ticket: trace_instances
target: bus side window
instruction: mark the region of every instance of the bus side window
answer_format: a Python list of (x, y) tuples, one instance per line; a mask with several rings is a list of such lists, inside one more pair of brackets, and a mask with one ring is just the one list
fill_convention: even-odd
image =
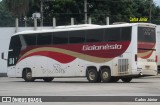
[(53, 33), (52, 40), (52, 44), (67, 44), (68, 42), (68, 32), (67, 31), (65, 32), (57, 32)]
[(26, 35), (28, 34), (24, 35), (23, 36), (24, 40), (28, 47), (29, 46), (36, 45), (36, 34), (32, 34)]
[(131, 39), (131, 27), (122, 27), (121, 30), (121, 40), (124, 41), (130, 41)]
[(85, 32), (83, 30), (80, 30), (76, 31), (70, 31), (69, 34), (69, 42), (70, 44), (75, 43), (84, 43), (85, 41)]
[(106, 29), (105, 30), (105, 36), (104, 37), (105, 41), (120, 41), (121, 40), (120, 37), (120, 28), (108, 28)]
[(42, 34), (38, 34), (37, 37), (37, 45), (50, 45), (52, 40), (52, 33), (40, 33)]
[(90, 30), (86, 30), (86, 42), (102, 42), (103, 40), (103, 36), (104, 32), (103, 29), (94, 29)]

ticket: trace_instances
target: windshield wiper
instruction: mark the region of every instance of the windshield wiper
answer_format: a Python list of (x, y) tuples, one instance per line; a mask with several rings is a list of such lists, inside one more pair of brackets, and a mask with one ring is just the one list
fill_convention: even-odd
[(152, 49), (146, 48), (137, 48), (140, 50), (152, 50), (156, 51), (156, 49)]

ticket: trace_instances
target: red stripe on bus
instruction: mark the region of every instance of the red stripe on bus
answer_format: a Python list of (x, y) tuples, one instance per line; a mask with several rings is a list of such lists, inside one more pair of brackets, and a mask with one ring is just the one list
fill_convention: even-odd
[[(21, 56), (25, 54), (27, 52), (34, 49), (38, 48), (42, 48), (47, 47), (51, 49), (53, 48), (57, 48), (65, 50), (74, 52), (79, 53), (86, 55), (102, 58), (113, 58), (117, 56), (121, 55), (126, 51), (130, 44), (130, 41), (125, 41), (127, 42), (106, 42), (108, 43), (104, 42), (94, 43), (76, 44), (71, 44), (61, 45), (45, 46), (35, 47), (37, 46), (33, 47), (29, 47), (24, 50), (21, 52)], [(118, 49), (117, 46), (120, 46)], [(61, 53), (63, 53), (62, 51)]]
[(76, 59), (76, 58), (66, 54), (56, 52), (44, 51), (38, 51), (40, 52), (35, 52), (28, 55), (23, 58), (22, 58), (17, 62), (19, 62), (24, 59), (32, 56), (43, 56), (54, 59), (55, 60), (61, 63), (67, 63), (71, 62)]
[(152, 55), (153, 51), (152, 52), (145, 56), (144, 56), (140, 58), (146, 59), (150, 57)]

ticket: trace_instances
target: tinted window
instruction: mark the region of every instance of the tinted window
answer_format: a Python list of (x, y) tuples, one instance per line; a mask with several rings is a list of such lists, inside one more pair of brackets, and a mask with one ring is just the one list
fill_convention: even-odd
[(77, 31), (70, 31), (69, 34), (69, 43), (81, 43), (85, 42), (85, 32), (82, 30), (83, 31), (79, 30)]
[(37, 45), (47, 45), (51, 44), (52, 36), (52, 34), (50, 33), (40, 33), (42, 34), (38, 34), (37, 37)]
[(23, 35), (24, 40), (25, 42), (28, 46), (35, 45), (36, 45), (36, 34), (32, 34), (28, 35)]
[(17, 34), (16, 36), (11, 37), (11, 40), (9, 49), (18, 49), (16, 48), (20, 49), (22, 45), (21, 44), (20, 38)]
[(18, 35), (11, 37), (11, 40), (9, 49), (13, 51), (9, 51), (8, 54), (8, 59), (7, 64), (8, 66), (12, 66), (16, 64), (18, 60), (21, 49), (21, 43), (20, 38)]
[(120, 28), (108, 28), (106, 29), (105, 30), (105, 41), (120, 41)]
[(54, 34), (53, 32), (52, 43), (55, 44), (64, 44), (68, 43), (68, 32), (55, 32)]
[(121, 40), (124, 41), (130, 41), (131, 39), (131, 27), (122, 27), (121, 30)]
[(87, 30), (86, 33), (86, 42), (102, 42), (103, 40), (103, 29), (93, 29), (91, 30)]
[(156, 41), (155, 38), (155, 28), (147, 27), (138, 27), (138, 41), (151, 42), (155, 42)]

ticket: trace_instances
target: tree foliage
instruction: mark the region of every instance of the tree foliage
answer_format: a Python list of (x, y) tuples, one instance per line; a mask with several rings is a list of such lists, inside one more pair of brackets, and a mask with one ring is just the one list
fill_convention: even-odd
[(14, 26), (14, 19), (10, 12), (6, 9), (4, 4), (1, 2), (0, 3), (0, 26)]
[(27, 14), (29, 10), (30, 4), (34, 3), (34, 0), (3, 0), (3, 2), (7, 8), (12, 14), (12, 15), (17, 17), (26, 16), (26, 14)]
[[(88, 1), (87, 6), (88, 12), (88, 16), (92, 17), (92, 23), (97, 24), (105, 24), (106, 22), (105, 18), (108, 16), (109, 18), (110, 16), (110, 23), (117, 22), (129, 22), (130, 17), (137, 17), (135, 18), (144, 17), (149, 18), (150, 8), (150, 1), (152, 0), (86, 0)], [(44, 25), (49, 26), (47, 25), (52, 25), (52, 18), (56, 16), (57, 24), (58, 25), (66, 25), (70, 24), (70, 18), (73, 17), (75, 18), (75, 22), (76, 24), (80, 24), (84, 23), (84, 0), (42, 0), (44, 5), (43, 8), (44, 21)], [(11, 12), (13, 16), (20, 17), (22, 17), (27, 16), (29, 20), (27, 21), (34, 21), (30, 18), (34, 12), (40, 12), (40, 6), (41, 0), (3, 0), (4, 4), (7, 8), (7, 10)], [(152, 23), (159, 24), (160, 24), (159, 18), (160, 14), (160, 7), (156, 6), (154, 2), (153, 1), (151, 7), (152, 11)]]

